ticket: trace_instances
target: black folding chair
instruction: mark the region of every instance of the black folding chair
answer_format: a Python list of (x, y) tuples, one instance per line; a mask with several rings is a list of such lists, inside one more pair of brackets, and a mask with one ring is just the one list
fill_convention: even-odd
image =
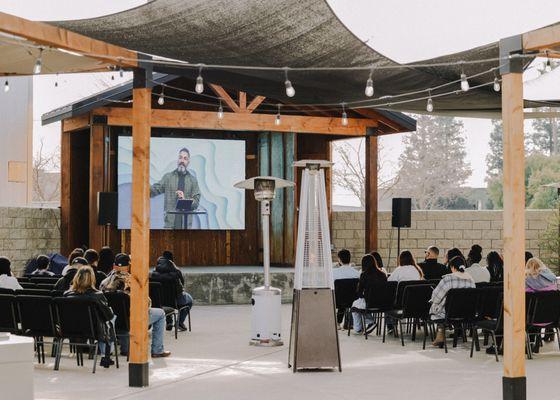
[(31, 282), (37, 284), (50, 284), (54, 286), (60, 278), (62, 276), (39, 276), (33, 275), (29, 278)]
[(24, 282), (28, 282), (30, 281), (29, 277), (17, 277), (17, 279), (19, 283)]
[[(116, 342), (116, 336), (114, 328), (110, 322), (106, 325), (98, 315), (96, 301), (85, 297), (58, 297), (53, 299), (56, 325), (56, 333), (58, 341), (54, 371), (59, 369), (60, 361), (64, 340), (68, 339), (71, 346), (76, 346), (76, 353), (78, 364), (83, 366), (83, 348), (87, 347), (90, 353), (94, 353), (94, 363), (92, 373), (95, 373), (97, 361), (97, 349), (99, 341), (104, 341), (108, 347), (111, 341)], [(115, 347), (116, 368), (119, 368), (118, 352)]]
[(553, 291), (546, 291), (527, 294), (528, 302), (529, 303), (527, 312), (526, 335), (528, 359), (532, 359), (533, 352), (530, 344), (532, 336), (535, 340), (536, 351), (538, 352), (538, 347), (542, 346), (541, 329), (552, 329), (556, 335), (560, 345), (560, 335), (559, 331), (560, 325), (560, 291), (555, 290)]
[[(163, 310), (167, 320), (167, 317), (172, 317), (175, 337), (176, 340), (178, 338), (177, 329), (178, 308), (171, 306), (167, 305), (164, 301), (165, 297), (165, 292), (163, 284), (159, 282), (151, 281), (149, 283), (149, 295), (152, 303), (152, 307), (159, 308)], [(176, 305), (176, 298), (175, 303)]]
[[(130, 336), (130, 297), (127, 293), (120, 291), (113, 292), (104, 292), (104, 294), (107, 299), (109, 305), (112, 309), (117, 318), (116, 318), (114, 327), (117, 338)], [(120, 338), (119, 340), (119, 347), (120, 345)]]
[(54, 290), (54, 284), (46, 283), (37, 283), (36, 286), (37, 289), (47, 290), (51, 291)]
[(31, 282), (20, 282), (20, 286), (25, 289), (36, 289), (37, 287), (35, 283)]
[(471, 345), (470, 357), (472, 358), (474, 349), (480, 350), (478, 334), (478, 328), (484, 335), (484, 345), (488, 344), (487, 337), (491, 337), (495, 352), (495, 356), (497, 363), (499, 360), (498, 356), (499, 348), (497, 341), (497, 337), (503, 336), (503, 289), (497, 286), (490, 285), (481, 288), (477, 288), (479, 295), (475, 322), (472, 325), (472, 331), (473, 339)]
[[(377, 324), (377, 334), (380, 334), (381, 325), (383, 318), (383, 314), (391, 309), (393, 304), (397, 287), (397, 282), (381, 282), (369, 287), (365, 294), (365, 309), (353, 308), (350, 311), (359, 313), (362, 320), (363, 331), (365, 339), (367, 340), (368, 334), (366, 324), (366, 315), (372, 315)], [(348, 329), (348, 335), (350, 335), (350, 329)]]
[(404, 281), (398, 282), (395, 300), (394, 301), (394, 309), (402, 309), (403, 305), (404, 292), (405, 290), (408, 286), (419, 285), (424, 285), (430, 282), (423, 280), (415, 280), (413, 281)]
[(47, 289), (40, 289), (36, 288), (28, 289), (23, 288), (25, 289), (15, 291), (15, 294), (19, 296), (20, 295), (42, 296), (47, 296), (52, 297), (52, 291)]
[(421, 323), (424, 330), (423, 350), (425, 349), (428, 332), (429, 313), (430, 305), (429, 301), (432, 295), (433, 285), (428, 284), (422, 285), (410, 285), (406, 287), (403, 294), (402, 309), (399, 310), (395, 309), (387, 312), (387, 315), (398, 323), (402, 346), (405, 346), (404, 339), (403, 320), (408, 320), (412, 322), (412, 340), (415, 341), (416, 326)]
[(448, 352), (446, 336), (446, 330), (447, 326), (453, 326), (454, 330), (453, 347), (457, 347), (458, 335), (460, 329), (465, 343), (467, 340), (466, 333), (466, 329), (474, 324), (476, 320), (479, 292), (476, 288), (463, 288), (461, 289), (453, 289), (449, 290), (446, 296), (445, 311), (445, 319), (439, 320), (432, 320), (431, 323), (439, 323), (443, 325), (444, 346), (446, 354)]
[(45, 363), (44, 347), (45, 337), (53, 337), (52, 345), (56, 347), (57, 343), (54, 339), (56, 337), (55, 326), (52, 307), (52, 299), (51, 295), (43, 296), (20, 295), (19, 292), (16, 298), (17, 308), (19, 314), (21, 326), (21, 335), (26, 336), (33, 337), (35, 349), (37, 353), (38, 363)]
[(351, 326), (351, 308), (353, 303), (357, 298), (357, 294), (356, 292), (359, 279), (355, 278), (350, 279), (338, 279), (334, 281), (335, 298), (336, 310), (342, 310), (344, 314), (344, 320), (347, 328)]
[(0, 332), (9, 332), (14, 334), (18, 332), (18, 320), (16, 304), (16, 296), (13, 294), (0, 294)]

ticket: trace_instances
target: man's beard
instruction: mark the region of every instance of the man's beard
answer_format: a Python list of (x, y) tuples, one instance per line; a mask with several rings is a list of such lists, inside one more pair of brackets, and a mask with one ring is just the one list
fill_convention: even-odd
[(186, 166), (182, 164), (178, 164), (177, 167), (177, 172), (180, 174), (184, 174), (182, 175), (186, 174), (187, 170)]

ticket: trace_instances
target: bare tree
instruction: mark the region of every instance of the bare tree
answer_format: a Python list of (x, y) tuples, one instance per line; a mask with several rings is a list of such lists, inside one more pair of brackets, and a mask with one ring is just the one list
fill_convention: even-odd
[[(53, 151), (49, 153), (45, 151), (43, 138), (41, 138), (38, 149), (34, 154), (32, 170), (32, 187), (33, 191), (32, 196), (33, 201), (41, 203), (42, 205), (49, 204), (58, 203), (60, 199), (60, 148), (58, 147)], [(57, 226), (59, 230), (61, 229), (60, 218), (60, 214), (55, 211), (55, 208), (46, 208), (47, 212), (51, 212), (51, 218), (56, 221)]]
[[(362, 138), (356, 143), (347, 140), (335, 142), (334, 149), (338, 154), (342, 161), (334, 165), (333, 172), (333, 180), (334, 184), (352, 193), (355, 197), (359, 199), (361, 206), (365, 207), (365, 152), (364, 148), (365, 140), (366, 139)], [(378, 145), (378, 164), (377, 168), (379, 196), (380, 200), (384, 199), (396, 183), (398, 178), (394, 177), (388, 179), (383, 177), (383, 171), (387, 161), (382, 157), (383, 151), (383, 147), (380, 142)]]

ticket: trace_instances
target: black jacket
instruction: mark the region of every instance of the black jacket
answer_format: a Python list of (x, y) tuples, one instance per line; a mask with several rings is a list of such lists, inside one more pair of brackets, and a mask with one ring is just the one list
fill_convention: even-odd
[(423, 262), (418, 264), (422, 270), (424, 275), (424, 279), (429, 280), (442, 279), (443, 276), (450, 273), (448, 267), (442, 264), (437, 262), (437, 260), (433, 259), (428, 259)]
[(357, 296), (360, 298), (364, 298), (369, 288), (379, 283), (387, 282), (387, 277), (384, 272), (379, 271), (377, 272), (369, 272), (371, 273), (362, 272), (360, 276), (357, 288)]
[(55, 285), (54, 290), (61, 291), (68, 291), (71, 286), (71, 284), (76, 274), (78, 269), (76, 268), (71, 268), (73, 269), (69, 269), (67, 273), (59, 279)]
[(174, 263), (165, 258), (161, 257), (157, 260), (157, 264), (155, 269), (150, 275), (150, 280), (155, 282), (159, 282), (163, 285), (170, 284), (172, 283), (175, 290), (177, 296), (181, 295), (183, 291), (183, 279), (181, 271), (174, 265)]
[(91, 299), (95, 302), (99, 317), (104, 321), (110, 321), (114, 315), (112, 310), (109, 306), (106, 298), (101, 291), (90, 289), (84, 293), (77, 293), (71, 290), (69, 290), (64, 293), (64, 297), (87, 297)]

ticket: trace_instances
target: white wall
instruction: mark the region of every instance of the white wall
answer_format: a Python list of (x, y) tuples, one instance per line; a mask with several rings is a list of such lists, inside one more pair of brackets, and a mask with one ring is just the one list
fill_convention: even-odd
[[(32, 155), (33, 100), (33, 81), (31, 77), (7, 77), (10, 88), (9, 92), (4, 92), (5, 78), (1, 78), (0, 85), (0, 206), (27, 206), (31, 195), (30, 186)], [(8, 182), (8, 161), (26, 162), (27, 176), (26, 182)]]

